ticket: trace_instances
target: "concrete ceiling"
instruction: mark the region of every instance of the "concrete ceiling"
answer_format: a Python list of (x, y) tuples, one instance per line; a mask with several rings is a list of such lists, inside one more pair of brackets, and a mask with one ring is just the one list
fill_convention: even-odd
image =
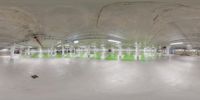
[(14, 43), (23, 44), (21, 45), (39, 46), (38, 39), (44, 47), (50, 47), (56, 44), (60, 40), (69, 42), (75, 40), (79, 39), (84, 41), (88, 39), (89, 43), (100, 42), (95, 40), (91, 41), (91, 39), (114, 39), (123, 41), (129, 44), (134, 44), (134, 42), (140, 42), (146, 44), (163, 45), (167, 45), (173, 42), (183, 42), (191, 45), (194, 47), (200, 47), (200, 0), (126, 0), (128, 1), (120, 0), (0, 0), (0, 49), (11, 45)]

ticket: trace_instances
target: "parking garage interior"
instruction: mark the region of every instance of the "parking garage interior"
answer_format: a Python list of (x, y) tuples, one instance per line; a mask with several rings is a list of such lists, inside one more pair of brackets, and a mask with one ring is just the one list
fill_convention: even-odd
[(0, 0), (0, 100), (200, 100), (200, 30), (200, 0)]

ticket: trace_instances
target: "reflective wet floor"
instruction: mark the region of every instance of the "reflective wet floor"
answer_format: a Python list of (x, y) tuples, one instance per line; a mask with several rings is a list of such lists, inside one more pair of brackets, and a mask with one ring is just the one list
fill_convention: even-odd
[[(3, 56), (5, 57), (0, 57), (0, 100), (200, 100), (200, 57), (182, 57), (176, 56), (166, 57), (158, 60), (146, 62), (135, 61), (135, 62), (107, 61), (83, 59), (80, 60), (76, 59), (31, 59), (17, 58), (13, 61), (9, 61), (9, 57)], [(37, 74), (38, 78), (33, 79), (32, 76)]]

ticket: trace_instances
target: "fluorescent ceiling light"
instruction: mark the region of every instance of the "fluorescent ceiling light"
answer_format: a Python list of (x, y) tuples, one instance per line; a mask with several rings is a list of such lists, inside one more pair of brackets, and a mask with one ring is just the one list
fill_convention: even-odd
[(66, 44), (65, 47), (66, 45), (66, 47), (70, 45)]
[(121, 43), (121, 41), (113, 40), (107, 40), (110, 42), (117, 43), (117, 44)]
[(62, 41), (58, 41), (57, 44), (60, 44), (61, 42)]
[(80, 43), (78, 42), (80, 41), (76, 40), (72, 42), (75, 44)]
[(61, 45), (56, 46), (59, 47), (61, 47)]
[(86, 46), (80, 46), (78, 47), (84, 48), (88, 47)]
[(180, 45), (184, 43), (182, 42), (178, 42), (174, 43), (169, 44), (171, 45)]

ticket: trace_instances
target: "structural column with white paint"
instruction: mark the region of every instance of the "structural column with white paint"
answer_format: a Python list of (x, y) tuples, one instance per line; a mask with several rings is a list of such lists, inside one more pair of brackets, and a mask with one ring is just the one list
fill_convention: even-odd
[(39, 56), (40, 58), (43, 57), (43, 51), (41, 47), (39, 49)]
[(14, 43), (10, 50), (10, 58), (13, 59), (14, 59), (15, 49), (16, 46), (15, 43)]
[(62, 45), (62, 55), (64, 58), (65, 54), (65, 48), (63, 43)]
[(102, 51), (101, 58), (103, 61), (105, 59), (105, 55), (106, 51), (105, 47), (102, 47)]
[(171, 53), (170, 52), (171, 46), (170, 45), (166, 47), (166, 54), (168, 57)]
[(121, 60), (122, 58), (122, 49), (121, 45), (119, 45), (118, 50), (118, 60)]
[(19, 48), (19, 55), (22, 56), (23, 54), (23, 47), (21, 45)]
[(138, 60), (139, 60), (140, 54), (140, 50), (139, 45), (136, 41), (135, 46), (135, 59)]
[(30, 56), (30, 47), (28, 47), (27, 50), (27, 55)]

